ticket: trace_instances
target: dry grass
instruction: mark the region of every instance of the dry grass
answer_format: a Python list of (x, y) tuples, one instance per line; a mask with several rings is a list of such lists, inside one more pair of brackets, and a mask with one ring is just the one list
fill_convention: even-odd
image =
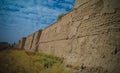
[(41, 54), (36, 54), (32, 55), (28, 54), (24, 51), (18, 50), (6, 50), (4, 51), (0, 51), (0, 73), (70, 73), (70, 71), (66, 70), (65, 69), (62, 63), (62, 59), (58, 58), (59, 57), (54, 57), (49, 55)]

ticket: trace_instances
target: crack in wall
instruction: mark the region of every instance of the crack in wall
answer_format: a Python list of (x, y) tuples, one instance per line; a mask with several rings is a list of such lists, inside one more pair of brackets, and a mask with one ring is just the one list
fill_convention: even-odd
[[(78, 37), (75, 36), (71, 38), (66, 37), (68, 38), (66, 38), (55, 40), (48, 41), (42, 42), (39, 43), (45, 43), (57, 41), (66, 40), (76, 39), (85, 37), (97, 35), (104, 34), (109, 32), (119, 32), (120, 28), (108, 28), (110, 29), (107, 28), (103, 30), (107, 30), (107, 32), (96, 31), (98, 32), (100, 32), (95, 34), (82, 36), (76, 36)], [(115, 23), (116, 21), (115, 22), (111, 22), (104, 24), (105, 25), (109, 24), (108, 25), (111, 23)], [(102, 26), (103, 26), (103, 25), (99, 25)], [(80, 25), (79, 24), (79, 26), (80, 26)], [(77, 29), (78, 29), (78, 28), (77, 27)], [(112, 31), (112, 29), (113, 29), (113, 30)], [(78, 33), (78, 30), (77, 31)], [(116, 30), (117, 31), (115, 31), (115, 30)], [(75, 39), (75, 37), (76, 37), (76, 38)]]
[(35, 49), (35, 52), (38, 52), (39, 43), (42, 31), (39, 31), (38, 33), (36, 45), (35, 43), (36, 46)]
[[(40, 42), (40, 43), (49, 43), (49, 42), (55, 42), (56, 41), (66, 40), (67, 39), (67, 40), (71, 40), (71, 38), (64, 38), (64, 39), (59, 39), (59, 40), (51, 40), (52, 41)], [(88, 37), (89, 36), (101, 35), (101, 34), (104, 34), (108, 32), (102, 33), (101, 34), (92, 34), (92, 35), (81, 36), (81, 37), (79, 36), (77, 38), (74, 38), (74, 39), (84, 38), (84, 37)], [(72, 39), (73, 39), (73, 38)]]
[(25, 44), (26, 40), (26, 38), (23, 38), (22, 43), (22, 47), (20, 48), (24, 49)]
[(86, 4), (88, 4), (91, 0), (88, 1), (74, 8), (79, 8)]

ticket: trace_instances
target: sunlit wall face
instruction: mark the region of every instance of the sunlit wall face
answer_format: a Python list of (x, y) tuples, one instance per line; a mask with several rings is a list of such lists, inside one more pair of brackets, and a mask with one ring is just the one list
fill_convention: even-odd
[(74, 2), (76, 1), (72, 0), (0, 0), (0, 42), (9, 42), (11, 43), (16, 42), (23, 37), (33, 33), (34, 32), (40, 29), (44, 29), (47, 26), (51, 24), (56, 21), (58, 16), (63, 13), (65, 13), (69, 11), (74, 7)]

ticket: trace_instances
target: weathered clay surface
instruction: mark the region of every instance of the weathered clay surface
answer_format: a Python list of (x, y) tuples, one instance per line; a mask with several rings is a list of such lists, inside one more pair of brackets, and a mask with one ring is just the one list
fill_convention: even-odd
[[(120, 69), (119, 71), (120, 65), (120, 4), (120, 0), (76, 0), (75, 8), (70, 12), (63, 16), (62, 19), (61, 19), (52, 25), (43, 30), (41, 35), (37, 41), (39, 40), (38, 44), (36, 49), (38, 49), (38, 52), (42, 53), (51, 54), (60, 57), (64, 58), (64, 62), (66, 66), (71, 67), (77, 70), (75, 73), (120, 73)], [(35, 33), (34, 36), (32, 35), (28, 37), (27, 37), (26, 41), (25, 46), (24, 46), (26, 50), (29, 50), (34, 49), (31, 51), (35, 50), (36, 44), (35, 45), (37, 33)], [(32, 45), (30, 44), (33, 43)]]

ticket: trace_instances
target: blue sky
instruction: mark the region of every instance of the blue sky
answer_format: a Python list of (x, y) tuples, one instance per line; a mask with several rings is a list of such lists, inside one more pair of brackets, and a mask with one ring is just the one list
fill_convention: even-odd
[(74, 7), (74, 2), (76, 1), (72, 0), (0, 0), (0, 42), (10, 42), (8, 43), (18, 42), (19, 38), (20, 40), (21, 38), (33, 33), (38, 30), (40, 29), (44, 29), (47, 26), (51, 24), (56, 21), (58, 16), (63, 13), (65, 13), (69, 11)]

